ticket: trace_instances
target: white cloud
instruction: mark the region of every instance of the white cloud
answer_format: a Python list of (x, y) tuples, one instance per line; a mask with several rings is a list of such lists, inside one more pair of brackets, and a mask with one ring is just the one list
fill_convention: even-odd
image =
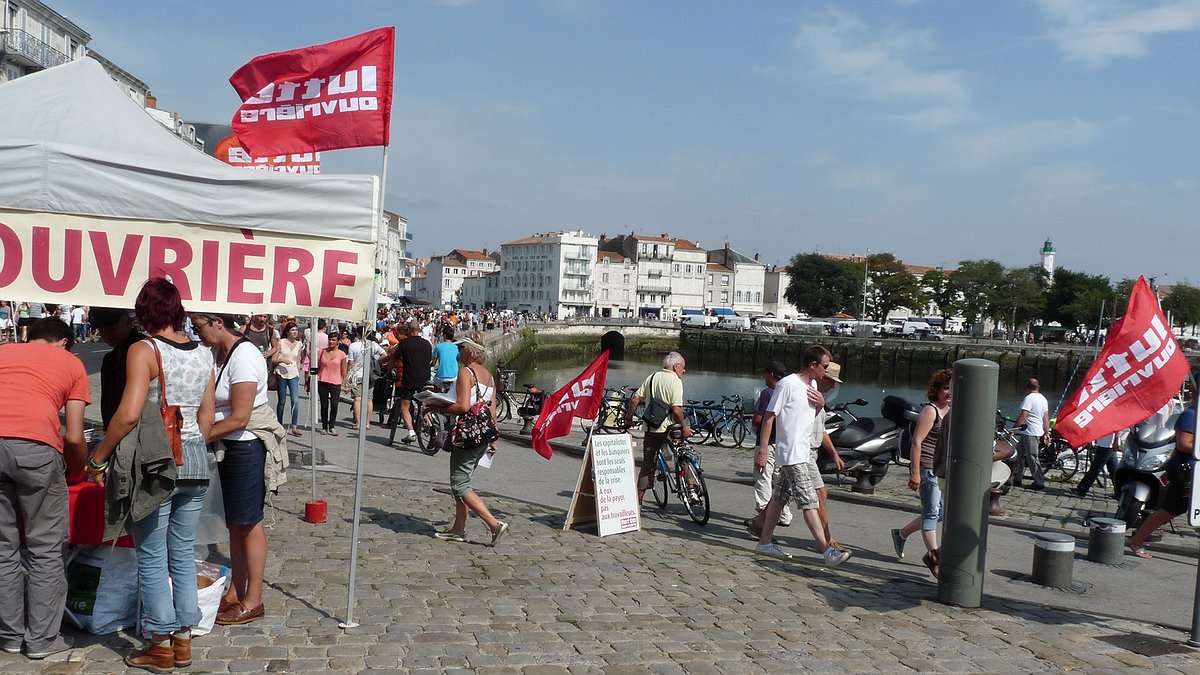
[(798, 71), (828, 87), (839, 89), (860, 97), (889, 103), (940, 106), (965, 104), (970, 96), (967, 75), (961, 70), (931, 68), (921, 64), (922, 58), (937, 48), (930, 31), (893, 28), (876, 31), (855, 16), (830, 10), (821, 21), (800, 24), (792, 46), (801, 60)]
[(1073, 118), (1061, 120), (1040, 120), (992, 127), (984, 131), (963, 136), (953, 143), (958, 162), (969, 164), (987, 164), (1006, 158), (1043, 154), (1047, 151), (1087, 145), (1107, 132), (1106, 126), (1093, 120)]
[(1146, 54), (1151, 39), (1165, 34), (1191, 32), (1200, 29), (1200, 0), (1169, 0), (1153, 2), (1077, 0), (1036, 0), (1049, 20), (1056, 26), (1048, 34), (1068, 60), (1081, 62), (1090, 66), (1100, 66), (1115, 58), (1137, 58)]

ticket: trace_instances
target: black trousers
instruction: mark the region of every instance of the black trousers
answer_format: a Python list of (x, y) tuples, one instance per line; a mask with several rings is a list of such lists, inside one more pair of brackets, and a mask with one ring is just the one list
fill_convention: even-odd
[(340, 395), (341, 385), (323, 382), (318, 382), (318, 391), (320, 403), (320, 420), (322, 428), (326, 430), (332, 430), (336, 422), (338, 406), (340, 402)]

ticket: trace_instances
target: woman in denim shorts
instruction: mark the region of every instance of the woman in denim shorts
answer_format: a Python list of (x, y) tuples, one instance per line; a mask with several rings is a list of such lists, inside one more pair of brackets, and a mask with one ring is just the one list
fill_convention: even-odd
[(907, 537), (920, 529), (927, 552), (922, 560), (936, 578), (940, 559), (940, 549), (937, 536), (937, 528), (942, 516), (942, 495), (935, 472), (934, 456), (943, 421), (950, 412), (952, 370), (944, 369), (936, 372), (931, 378), (927, 391), (927, 398), (930, 403), (922, 409), (915, 424), (910, 455), (911, 461), (908, 485), (911, 490), (919, 490), (921, 501), (921, 515), (900, 529), (891, 530), (895, 553), (899, 559), (904, 557), (903, 549)]

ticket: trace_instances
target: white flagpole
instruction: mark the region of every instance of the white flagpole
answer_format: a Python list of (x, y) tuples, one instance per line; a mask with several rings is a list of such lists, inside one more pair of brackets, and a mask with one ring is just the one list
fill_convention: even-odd
[[(355, 496), (349, 576), (346, 620), (338, 625), (344, 629), (359, 626), (353, 619), (355, 604), (355, 590), (357, 566), (357, 556), (362, 504), (362, 490), (365, 456), (365, 440), (366, 422), (370, 420), (366, 414), (370, 371), (367, 360), (374, 357), (367, 343), (364, 335), (364, 352), (362, 358), (363, 374), (360, 395), (360, 413), (357, 448)], [(380, 223), (376, 223), (377, 233), (376, 268), (373, 280), (371, 296), (368, 305), (367, 322), (374, 322), (378, 292), (380, 260), (379, 255), (379, 231)], [(378, 216), (382, 219), (388, 162), (388, 146), (383, 146)]]
[(319, 352), (314, 350), (317, 341), (318, 325), (318, 318), (314, 315), (310, 320), (310, 337), (308, 347), (309, 366), (310, 424), (310, 456), (312, 492), (311, 501), (316, 503), (317, 495), (316, 442), (318, 418), (318, 366)]

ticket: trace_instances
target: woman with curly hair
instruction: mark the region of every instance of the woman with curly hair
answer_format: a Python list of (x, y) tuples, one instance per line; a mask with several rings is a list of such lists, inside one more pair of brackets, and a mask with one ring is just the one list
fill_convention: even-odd
[(923, 407), (915, 424), (910, 453), (910, 473), (908, 484), (910, 490), (919, 491), (921, 502), (921, 514), (902, 528), (890, 530), (897, 558), (904, 558), (904, 545), (907, 537), (920, 529), (927, 552), (923, 561), (936, 578), (940, 555), (937, 528), (942, 516), (942, 497), (934, 463), (934, 456), (944, 419), (950, 414), (952, 369), (944, 369), (933, 373), (926, 394), (929, 404)]

